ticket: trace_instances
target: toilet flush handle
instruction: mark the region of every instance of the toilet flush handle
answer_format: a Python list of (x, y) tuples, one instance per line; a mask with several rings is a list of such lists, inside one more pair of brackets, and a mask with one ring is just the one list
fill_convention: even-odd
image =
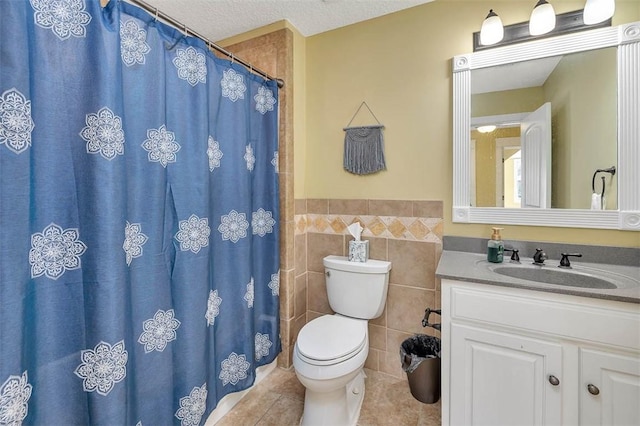
[(327, 270), (325, 274), (326, 274), (327, 277), (330, 277), (330, 271)]

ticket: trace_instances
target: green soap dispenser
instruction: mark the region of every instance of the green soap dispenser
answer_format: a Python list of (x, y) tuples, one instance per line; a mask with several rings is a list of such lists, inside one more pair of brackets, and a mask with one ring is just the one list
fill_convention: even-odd
[(487, 244), (487, 261), (494, 263), (503, 263), (504, 244), (501, 238), (500, 232), (503, 228), (492, 227), (493, 232), (490, 239)]

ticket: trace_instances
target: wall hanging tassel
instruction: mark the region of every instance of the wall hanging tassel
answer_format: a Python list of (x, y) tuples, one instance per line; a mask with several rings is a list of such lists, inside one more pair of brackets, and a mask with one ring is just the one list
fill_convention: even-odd
[[(345, 131), (344, 152), (344, 169), (354, 174), (363, 175), (375, 173), (381, 170), (386, 170), (386, 165), (384, 155), (383, 125), (377, 119), (367, 104), (363, 101), (347, 126), (343, 130)], [(367, 108), (378, 124), (365, 126), (349, 127), (349, 126), (364, 104)]]

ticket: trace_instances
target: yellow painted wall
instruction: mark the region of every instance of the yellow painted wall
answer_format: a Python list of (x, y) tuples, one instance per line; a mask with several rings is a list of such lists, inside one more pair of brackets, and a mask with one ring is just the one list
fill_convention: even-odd
[(476, 169), (476, 207), (493, 207), (497, 206), (496, 193), (496, 183), (497, 177), (496, 166), (497, 162), (496, 157), (496, 139), (501, 138), (505, 138), (520, 137), (520, 128), (500, 128), (488, 133), (482, 133), (475, 131), (471, 131), (471, 139), (476, 140), (476, 155), (475, 159)]
[[(552, 179), (552, 203), (553, 207), (586, 209), (590, 208), (592, 190), (591, 180), (595, 170), (607, 168), (617, 163), (617, 51), (614, 47), (591, 52), (587, 55), (581, 54), (568, 55), (563, 58), (544, 84), (545, 100), (551, 102), (553, 127), (555, 131), (553, 137), (553, 149), (554, 175)], [(606, 178), (606, 200), (608, 209), (617, 209), (617, 176), (613, 177), (608, 174), (598, 174), (596, 190), (601, 191), (602, 186), (600, 175)]]
[(533, 112), (545, 102), (544, 93), (541, 87), (529, 87), (529, 88), (509, 90), (472, 95), (471, 108), (471, 117), (477, 117), (527, 112)]
[[(307, 38), (306, 43), (306, 165), (303, 171), (295, 169), (295, 180), (304, 179), (304, 198), (337, 198), (445, 200), (445, 235), (488, 237), (491, 225), (451, 223), (452, 187), (452, 94), (451, 57), (472, 51), (472, 33), (478, 30), (489, 9), (494, 8), (500, 15), (505, 25), (528, 20), (534, 1), (483, 1), (438, 0), (428, 4)], [(351, 175), (342, 169), (343, 128), (364, 99), (385, 127), (387, 171), (368, 176)], [(507, 239), (514, 239), (628, 246), (640, 246), (640, 233), (632, 232), (546, 227), (508, 226), (503, 235)], [(639, 2), (618, 0), (613, 25), (640, 20)], [(558, 14), (584, 7), (584, 1), (557, 1), (552, 2)]]

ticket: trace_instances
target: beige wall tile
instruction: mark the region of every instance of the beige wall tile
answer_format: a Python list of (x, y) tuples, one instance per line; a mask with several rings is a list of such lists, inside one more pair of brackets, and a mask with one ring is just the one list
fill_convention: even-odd
[(294, 314), (293, 316), (297, 318), (301, 315), (305, 315), (307, 310), (307, 273), (295, 277), (294, 303)]
[(390, 216), (411, 217), (413, 213), (412, 201), (396, 200), (369, 200), (369, 215), (378, 216)]
[(322, 261), (325, 256), (330, 255), (344, 255), (344, 235), (335, 235), (315, 233), (307, 233), (307, 271), (324, 272), (324, 267)]
[(376, 371), (380, 370), (379, 369), (379, 353), (381, 352), (375, 349), (369, 349), (369, 353), (367, 359), (366, 359), (364, 367)]
[(386, 340), (387, 329), (384, 327), (374, 325), (369, 323), (368, 327), (369, 335), (369, 344), (370, 348), (377, 349), (385, 351), (387, 350), (387, 338)]
[(295, 215), (306, 214), (307, 212), (307, 200), (305, 199), (295, 199), (294, 204), (294, 213)]
[(295, 227), (295, 222), (293, 220), (281, 223), (280, 232), (281, 246), (280, 253), (281, 257), (280, 261), (282, 269), (293, 269), (295, 266), (294, 245)]
[(328, 203), (328, 199), (307, 199), (307, 213), (316, 214), (329, 214)]
[(302, 315), (296, 318), (293, 322), (293, 328), (291, 334), (292, 341), (295, 343), (297, 341), (297, 337), (300, 331), (306, 323), (306, 314), (302, 314)]
[(294, 186), (293, 177), (293, 173), (284, 173), (284, 186), (281, 186), (280, 190), (281, 198), (284, 193), (284, 204), (281, 200), (280, 208), (284, 209), (285, 215), (287, 221), (292, 221), (294, 217), (295, 213)]
[(435, 288), (435, 243), (388, 239), (388, 256), (393, 265), (390, 275), (390, 282), (403, 285), (424, 288)]
[(305, 273), (307, 269), (307, 234), (300, 234), (295, 236), (295, 246), (294, 251), (296, 276)]
[(325, 313), (315, 312), (316, 311), (307, 310), (307, 319), (306, 317), (307, 323), (315, 319), (324, 315), (326, 315)]
[(412, 206), (413, 207), (412, 216), (418, 217), (439, 218), (443, 218), (443, 201), (413, 201)]
[(329, 214), (358, 215), (368, 215), (368, 201), (365, 199), (348, 200), (342, 199), (329, 199)]
[(387, 327), (394, 330), (410, 333), (423, 333), (421, 321), (424, 316), (424, 312), (427, 307), (435, 308), (435, 292), (433, 291), (396, 285), (390, 285), (387, 304)]
[(280, 300), (280, 307), (281, 317), (288, 320), (294, 317), (294, 270), (280, 270), (280, 286), (279, 290)]
[(308, 272), (307, 281), (308, 302), (307, 305), (309, 310), (322, 313), (333, 313), (329, 305), (328, 300), (324, 275), (324, 273), (312, 272)]
[(398, 351), (394, 351), (393, 353), (387, 352), (379, 352), (379, 371), (383, 372), (397, 378), (407, 377), (405, 373), (402, 369)]
[(369, 321), (371, 324), (378, 325), (384, 327), (388, 326), (387, 325), (387, 313), (388, 297), (387, 295), (387, 300), (385, 304), (385, 307), (382, 314), (377, 318), (372, 319)]

